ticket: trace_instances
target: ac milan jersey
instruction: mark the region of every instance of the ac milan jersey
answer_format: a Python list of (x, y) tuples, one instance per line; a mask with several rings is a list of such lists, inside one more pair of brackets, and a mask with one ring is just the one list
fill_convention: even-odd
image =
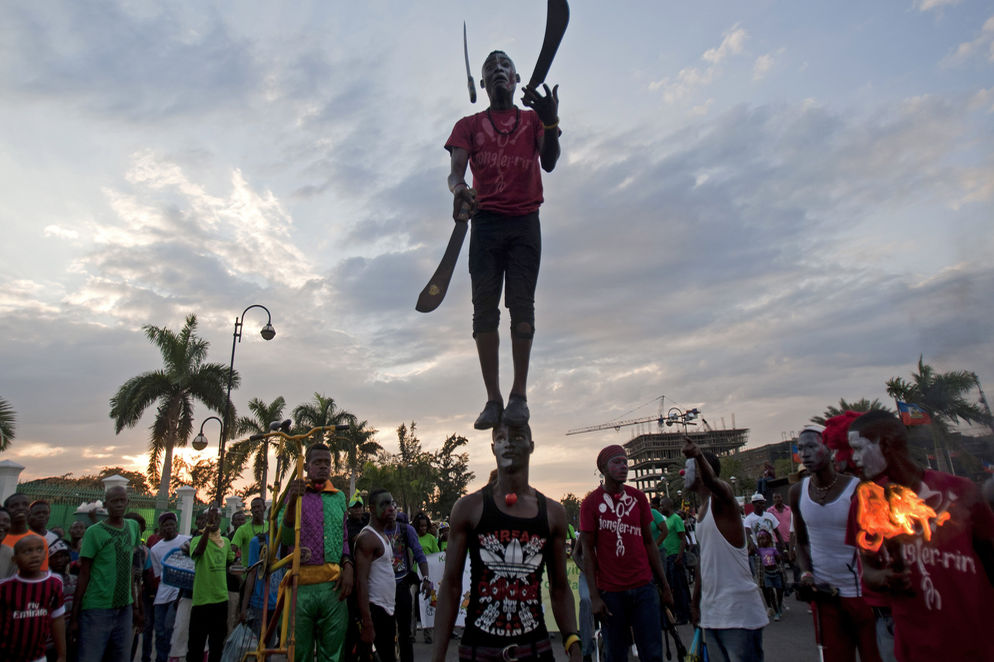
[(61, 578), (46, 571), (40, 578), (26, 579), (17, 574), (0, 582), (0, 660), (7, 662), (30, 662), (45, 657), (45, 647), (52, 630), (52, 620), (64, 616), (63, 588)]
[(548, 638), (541, 601), (541, 589), (546, 547), (550, 534), (545, 497), (537, 492), (538, 514), (533, 518), (522, 519), (501, 512), (494, 503), (491, 486), (482, 489), (483, 512), (480, 520), (467, 542), (471, 565), (471, 588), (462, 644), (489, 647), (538, 642)]

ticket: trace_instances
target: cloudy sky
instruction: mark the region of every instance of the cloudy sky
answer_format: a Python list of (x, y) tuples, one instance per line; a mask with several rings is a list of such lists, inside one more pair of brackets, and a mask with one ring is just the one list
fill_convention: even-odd
[[(161, 364), (140, 330), (146, 323), (178, 329), (187, 313), (197, 313), (214, 361), (227, 363), (234, 318), (250, 303), (269, 306), (278, 335), (268, 344), (257, 335), (265, 314), (250, 311), (235, 363), (243, 378), (233, 404), (283, 395), (292, 406), (321, 391), (375, 426), (385, 447), (396, 448), (395, 427), (414, 419), (426, 448), (435, 449), (449, 433), (466, 434), (477, 475), (490, 470), (489, 435), (471, 429), (485, 398), (471, 338), (469, 284), (464, 253), (444, 304), (428, 316), (413, 307), (442, 252), (451, 227), (445, 140), (458, 117), (486, 108), (467, 101), (460, 29), (466, 19), (474, 72), (494, 47), (509, 51), (526, 79), (542, 42), (545, 2), (411, 3), (131, 2), (8, 3), (0, 29), (0, 216), (4, 238), (0, 252), (0, 392), (17, 410), (17, 441), (3, 457), (27, 464), (24, 479), (129, 462), (143, 466), (152, 411), (138, 427), (115, 436), (107, 401), (126, 379)], [(573, 0), (571, 23), (548, 80), (560, 84), (563, 158), (545, 181), (543, 256), (529, 397), (536, 440), (532, 482), (552, 496), (591, 488), (597, 449), (632, 437), (632, 429), (566, 437), (567, 428), (655, 414), (662, 394), (668, 406), (700, 406), (709, 422), (750, 428), (750, 446), (776, 441), (840, 398), (885, 397), (885, 379), (909, 375), (919, 354), (941, 370), (972, 369), (994, 390), (994, 232), (994, 10), (983, 0), (893, 0), (809, 3), (771, 0), (709, 2)]]

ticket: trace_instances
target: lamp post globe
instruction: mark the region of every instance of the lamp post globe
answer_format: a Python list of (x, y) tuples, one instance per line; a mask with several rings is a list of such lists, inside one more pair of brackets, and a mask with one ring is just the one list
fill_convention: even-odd
[(197, 451), (201, 451), (205, 449), (208, 445), (208, 441), (206, 437), (203, 433), (199, 433), (193, 440), (191, 446)]
[(264, 340), (268, 341), (273, 339), (276, 335), (276, 331), (272, 324), (267, 322), (267, 324), (260, 329), (260, 334)]

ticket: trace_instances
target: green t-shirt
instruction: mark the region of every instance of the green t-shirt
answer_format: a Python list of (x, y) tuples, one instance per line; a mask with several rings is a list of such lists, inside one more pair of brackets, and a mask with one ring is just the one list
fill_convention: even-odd
[[(650, 528), (652, 539), (654, 542), (660, 534), (661, 530), (658, 523), (665, 521), (665, 517), (660, 512), (653, 508), (651, 512), (653, 520), (650, 524)], [(659, 549), (663, 548), (661, 545)]]
[(248, 547), (252, 538), (261, 533), (266, 533), (268, 528), (266, 522), (256, 525), (250, 520), (237, 529), (232, 537), (231, 542), (240, 551), (243, 563), (248, 559)]
[(675, 512), (666, 518), (666, 524), (668, 528), (668, 533), (663, 542), (663, 548), (665, 549), (667, 556), (678, 554), (680, 550), (680, 533), (685, 532), (685, 526), (682, 517)]
[[(234, 560), (234, 551), (231, 542), (226, 539), (222, 538), (222, 546), (218, 546), (215, 542), (209, 540), (202, 555), (194, 557), (195, 569), (192, 605), (196, 606), (219, 603), (228, 601), (226, 570), (227, 563)], [(191, 555), (198, 546), (201, 536), (196, 536), (190, 542)]]
[(441, 551), (436, 537), (429, 532), (424, 535), (419, 537), (419, 541), (425, 554), (437, 553)]
[(82, 609), (107, 609), (123, 607), (133, 603), (132, 586), (132, 566), (134, 554), (139, 538), (139, 529), (136, 520), (125, 519), (123, 528), (116, 528), (103, 521), (87, 528), (81, 543), (80, 557), (92, 559), (92, 563), (89, 581), (81, 606)]

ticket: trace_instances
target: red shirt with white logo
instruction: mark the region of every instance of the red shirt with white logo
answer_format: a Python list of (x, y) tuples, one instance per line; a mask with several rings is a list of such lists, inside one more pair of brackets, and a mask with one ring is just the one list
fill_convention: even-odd
[(601, 486), (592, 491), (582, 502), (580, 513), (580, 531), (594, 534), (597, 563), (596, 587), (602, 591), (622, 591), (642, 586), (652, 581), (652, 572), (642, 534), (642, 527), (652, 521), (651, 509), (646, 495), (638, 489), (622, 484), (622, 490), (616, 494), (608, 494)]
[(510, 109), (485, 111), (458, 120), (445, 145), (445, 149), (460, 148), (467, 150), (479, 209), (509, 216), (522, 216), (537, 211), (544, 199), (540, 172), (539, 149), (540, 139), (544, 132), (542, 121), (535, 112), (514, 107)]
[[(921, 533), (903, 538), (900, 545), (903, 564), (911, 573), (912, 595), (887, 594), (887, 599), (893, 614), (895, 630), (895, 653), (901, 662), (947, 660), (994, 661), (994, 647), (989, 643), (990, 611), (994, 601), (994, 589), (973, 546), (973, 537), (994, 539), (994, 514), (981, 497), (979, 489), (969, 480), (941, 472), (926, 470), (918, 494), (938, 515), (949, 513), (950, 519), (940, 526), (931, 521), (931, 539), (926, 541)], [(858, 529), (853, 508), (850, 519), (850, 536)]]

